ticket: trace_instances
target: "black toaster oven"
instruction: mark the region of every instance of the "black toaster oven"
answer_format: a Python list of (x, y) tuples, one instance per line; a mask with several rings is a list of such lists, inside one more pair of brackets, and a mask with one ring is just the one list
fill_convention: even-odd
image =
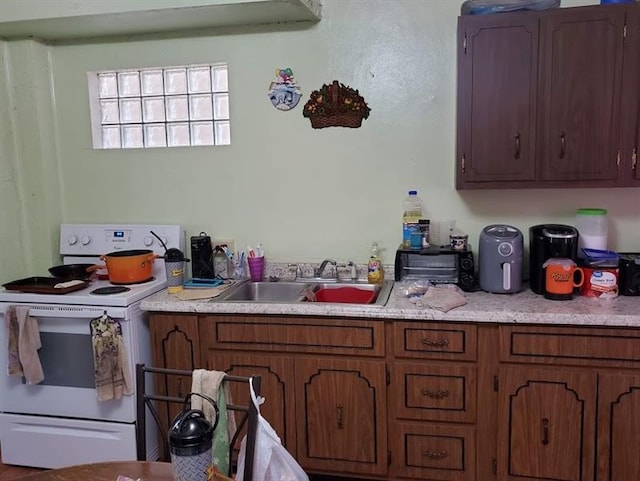
[(619, 253), (619, 292), (621, 295), (634, 296), (640, 295), (640, 253)]
[(401, 248), (396, 252), (394, 273), (396, 281), (425, 279), (435, 284), (449, 283), (458, 285), (462, 289), (466, 291), (474, 290), (476, 285), (474, 276), (475, 266), (472, 250), (456, 250), (439, 247), (432, 247), (420, 249)]

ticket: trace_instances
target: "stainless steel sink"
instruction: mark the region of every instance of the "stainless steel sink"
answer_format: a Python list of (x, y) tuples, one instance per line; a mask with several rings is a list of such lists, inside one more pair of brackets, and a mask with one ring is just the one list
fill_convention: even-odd
[(307, 285), (295, 282), (257, 282), (245, 281), (236, 286), (231, 288), (216, 299), (217, 301), (258, 302), (277, 302), (281, 303), (292, 302), (301, 302), (304, 296), (300, 293)]
[[(246, 302), (269, 303), (290, 303), (313, 302), (308, 294), (310, 292), (316, 292), (322, 289), (335, 289), (343, 287), (354, 287), (375, 292), (375, 296), (372, 302), (366, 305), (382, 307), (387, 303), (394, 283), (392, 280), (387, 280), (380, 284), (370, 284), (365, 281), (351, 282), (337, 282), (333, 281), (321, 282), (301, 282), (299, 278), (296, 282), (269, 282), (265, 281), (259, 282), (245, 281), (233, 287), (218, 297), (213, 299), (212, 302)], [(321, 302), (325, 304), (332, 304), (332, 302)], [(348, 304), (338, 303), (342, 305)]]

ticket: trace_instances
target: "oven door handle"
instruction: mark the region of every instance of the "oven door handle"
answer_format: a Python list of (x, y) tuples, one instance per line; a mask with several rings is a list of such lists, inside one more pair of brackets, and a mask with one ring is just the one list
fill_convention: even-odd
[[(92, 308), (77, 306), (34, 305), (20, 304), (18, 305), (30, 307), (29, 315), (33, 317), (60, 318), (64, 318), (93, 319), (101, 316), (106, 313), (109, 316), (115, 319), (122, 320), (126, 319), (126, 308)], [(11, 303), (0, 303), (0, 313), (5, 314)]]

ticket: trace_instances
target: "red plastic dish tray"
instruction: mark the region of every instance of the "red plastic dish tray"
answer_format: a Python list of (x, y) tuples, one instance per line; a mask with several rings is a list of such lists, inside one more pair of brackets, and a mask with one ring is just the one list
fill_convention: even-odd
[(375, 300), (376, 294), (374, 291), (370, 290), (360, 289), (356, 287), (341, 287), (339, 288), (325, 288), (321, 289), (316, 292), (316, 301), (321, 302), (349, 303), (366, 304), (370, 304)]

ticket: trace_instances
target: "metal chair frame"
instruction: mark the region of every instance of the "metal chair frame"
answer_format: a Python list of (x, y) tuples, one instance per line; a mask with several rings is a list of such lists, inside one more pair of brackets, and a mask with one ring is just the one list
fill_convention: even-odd
[[(164, 396), (147, 393), (146, 388), (146, 374), (149, 373), (170, 376), (179, 376), (188, 377), (192, 376), (192, 371), (147, 366), (143, 363), (138, 363), (136, 367), (136, 438), (137, 460), (146, 461), (146, 409), (148, 408), (161, 432), (166, 446), (168, 434), (164, 429), (160, 416), (153, 401), (184, 404), (184, 397), (170, 396)], [(230, 404), (226, 406), (228, 411), (245, 413), (238, 425), (236, 431), (231, 439), (229, 457), (231, 462), (234, 447), (243, 428), (247, 424), (247, 434), (244, 473), (244, 481), (253, 481), (253, 470), (258, 419), (259, 414), (250, 396), (247, 405)], [(256, 396), (260, 396), (261, 376), (245, 377), (241, 376), (225, 375), (222, 382), (250, 383), (253, 387)], [(230, 462), (229, 470), (232, 471), (232, 463)], [(233, 473), (229, 472), (227, 476), (231, 477)]]

